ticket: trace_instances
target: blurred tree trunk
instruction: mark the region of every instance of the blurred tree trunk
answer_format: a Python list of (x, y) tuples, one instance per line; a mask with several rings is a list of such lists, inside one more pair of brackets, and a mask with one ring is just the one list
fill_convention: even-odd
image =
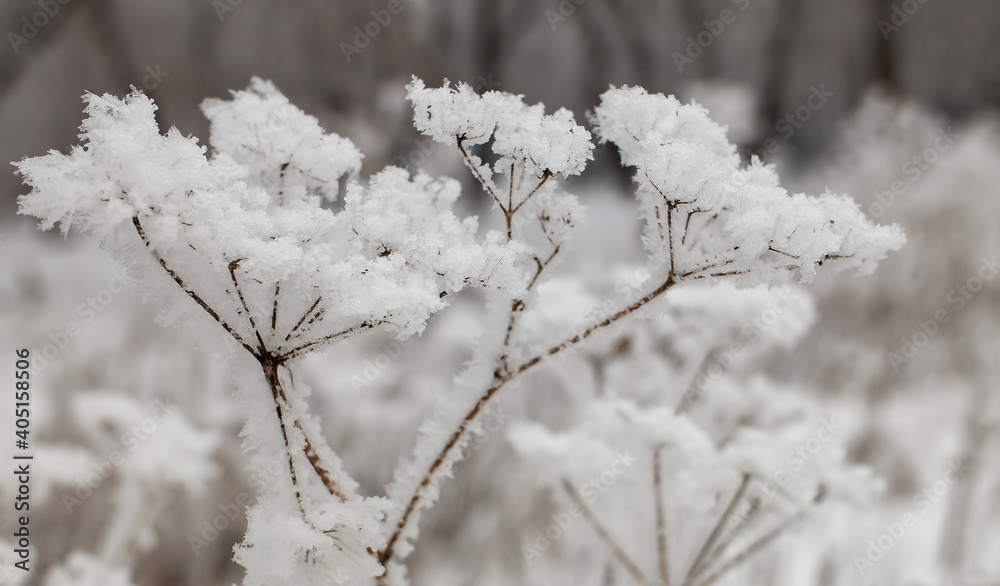
[(769, 39), (766, 46), (764, 59), (765, 67), (764, 77), (758, 105), (758, 116), (765, 129), (773, 129), (783, 115), (783, 101), (790, 69), (789, 64), (795, 37), (800, 21), (801, 9), (801, 0), (778, 0)]
[[(684, 28), (683, 39), (694, 38), (707, 26), (704, 22), (716, 17), (710, 17), (705, 6), (704, 0), (680, 0), (676, 2)], [(721, 63), (718, 57), (718, 52), (707, 49), (702, 52), (697, 61), (701, 73), (700, 77), (704, 79), (713, 79), (722, 75)]]
[[(895, 57), (894, 45), (890, 37), (884, 35), (880, 26), (875, 26), (874, 82), (895, 94), (898, 90), (897, 65)], [(892, 5), (894, 0), (871, 0), (874, 16), (874, 22), (891, 22)]]
[[(25, 38), (28, 42), (24, 45), (13, 46), (10, 53), (5, 52), (0, 62), (0, 98), (15, 85), (19, 77), (28, 70), (34, 58), (44, 52), (45, 47), (60, 37), (59, 33), (73, 22), (73, 16), (81, 6), (86, 6), (85, 2), (77, 1), (59, 7), (61, 11), (47, 21), (46, 25), (37, 29), (35, 36), (29, 39)], [(22, 3), (26, 5), (25, 12), (18, 12), (10, 16), (10, 22), (14, 24), (9, 32), (20, 37), (25, 19), (29, 21), (39, 9), (37, 3)], [(5, 9), (6, 14), (13, 12), (8, 5)]]

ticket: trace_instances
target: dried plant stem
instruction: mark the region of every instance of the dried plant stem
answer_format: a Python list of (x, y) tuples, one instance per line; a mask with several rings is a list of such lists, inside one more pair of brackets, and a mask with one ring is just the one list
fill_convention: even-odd
[(663, 497), (663, 490), (661, 476), (661, 459), (662, 445), (656, 445), (653, 449), (653, 462), (652, 460), (654, 504), (656, 519), (656, 534), (659, 576), (662, 586), (670, 586), (668, 551), (667, 544), (667, 533)]
[(712, 551), (714, 547), (725, 528), (725, 525), (743, 496), (749, 484), (750, 478), (750, 473), (744, 473), (741, 482), (722, 515), (718, 521), (696, 557), (683, 582), (683, 586), (690, 586), (701, 570), (706, 558)]
[[(186, 294), (217, 322), (258, 361), (271, 391), (286, 452), (290, 476), (300, 510), (305, 517), (305, 511), (288, 434), (290, 402), (280, 382), (279, 367), (314, 346), (325, 343), (331, 338), (343, 336), (343, 332), (300, 347), (281, 355), (275, 355), (268, 350), (244, 295), (236, 274), (241, 260), (231, 261), (227, 267), (239, 301), (258, 343), (258, 348), (253, 348), (196, 292), (187, 286), (185, 282), (151, 244), (138, 216), (133, 216), (133, 224), (141, 240), (164, 270)], [(324, 466), (301, 422), (293, 417), (291, 424), (302, 434), (304, 441), (304, 454), (329, 493), (342, 501), (347, 500)], [(273, 329), (276, 324), (278, 305), (277, 295), (281, 284), (276, 284), (271, 323)], [(318, 298), (292, 331), (298, 328), (315, 309), (322, 299)]]
[(714, 583), (726, 573), (744, 562), (776, 539), (793, 524), (805, 514), (805, 508), (776, 526), (770, 531), (763, 535), (723, 563), (701, 580), (695, 586), (709, 586)]
[(563, 479), (561, 485), (569, 497), (581, 510), (583, 518), (590, 524), (603, 543), (611, 550), (612, 554), (639, 583), (646, 583), (645, 575), (597, 519), (595, 515), (583, 501), (568, 480)]
[(498, 373), (491, 385), (486, 389), (470, 411), (466, 415), (435, 458), (408, 502), (401, 517), (383, 549), (379, 554), (379, 559), (383, 564), (392, 559), (396, 544), (423, 499), (424, 490), (434, 482), (437, 475), (463, 437), (467, 434), (471, 424), (497, 392), (513, 379), (540, 364), (545, 358), (559, 354), (588, 338), (596, 332), (637, 311), (663, 294), (676, 284), (673, 275), (668, 275), (667, 279), (658, 287), (640, 299), (598, 322), (591, 325), (579, 333), (531, 358), (505, 374)]
[(132, 216), (133, 224), (140, 238), (160, 265), (182, 290), (229, 333), (233, 338), (255, 357), (260, 358), (253, 347), (248, 344), (229, 324), (220, 317), (218, 313), (193, 290), (189, 288), (175, 270), (170, 267), (156, 249), (151, 246), (151, 242), (147, 237), (138, 216)]

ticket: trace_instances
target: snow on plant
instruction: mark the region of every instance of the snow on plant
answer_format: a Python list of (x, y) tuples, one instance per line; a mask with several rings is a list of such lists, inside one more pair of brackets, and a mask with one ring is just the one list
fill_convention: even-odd
[[(602, 358), (603, 379), (593, 398), (583, 401), (569, 426), (555, 432), (537, 423), (515, 425), (509, 438), (564, 510), (579, 518), (592, 542), (562, 541), (565, 519), (526, 536), (520, 551), (529, 566), (541, 565), (558, 582), (560, 562), (573, 558), (591, 560), (593, 573), (600, 573), (605, 559), (613, 560), (636, 583), (709, 585), (735, 569), (780, 537), (829, 495), (864, 501), (877, 486), (863, 469), (845, 466), (837, 419), (827, 417), (806, 397), (753, 374), (755, 365), (740, 364), (770, 348), (793, 343), (805, 333), (813, 306), (801, 293), (792, 306), (787, 291), (769, 291), (761, 287), (739, 290), (725, 283), (709, 288), (697, 286), (673, 290), (664, 297), (669, 310), (657, 318), (639, 321), (607, 343), (618, 349)], [(636, 462), (628, 473), (612, 479), (604, 471), (615, 454), (624, 452)], [(787, 306), (761, 329), (757, 317), (773, 310), (776, 301)], [(695, 386), (695, 381), (717, 368), (709, 387)], [(720, 349), (739, 348), (727, 358), (715, 358)]]
[[(432, 506), (496, 395), (521, 376), (648, 306), (679, 284), (730, 277), (744, 283), (771, 282), (795, 270), (807, 282), (820, 264), (869, 272), (884, 255), (904, 243), (899, 228), (874, 226), (847, 197), (787, 195), (771, 168), (756, 162), (744, 168), (722, 129), (701, 108), (635, 88), (609, 89), (593, 116), (600, 138), (617, 144), (624, 164), (634, 166), (650, 276), (636, 292), (603, 305), (567, 330), (534, 337), (521, 323), (526, 313), (550, 311), (536, 292), (546, 284), (580, 221), (582, 206), (557, 180), (581, 173), (592, 154), (591, 135), (564, 109), (547, 115), (542, 105), (526, 106), (520, 97), (496, 91), (478, 95), (467, 86), (428, 88), (416, 78), (408, 87), (417, 129), (439, 142), (454, 147), (501, 214), (504, 229), (477, 237), (477, 218), (459, 219), (452, 211), (459, 184), (389, 167), (361, 183), (356, 177), (362, 156), (348, 139), (323, 132), (316, 120), (294, 107), (270, 83), (256, 80), (229, 100), (207, 100), (202, 107), (211, 124), (211, 151), (173, 129), (161, 135), (154, 117), (155, 105), (138, 90), (123, 99), (88, 94), (80, 146), (17, 163), (32, 191), (20, 199), (21, 212), (39, 217), (43, 228), (77, 229), (98, 239), (128, 267), (133, 277), (162, 305), (162, 322), (183, 324), (207, 340), (229, 337), (242, 376), (240, 396), (250, 415), (243, 434), (253, 451), (250, 468), (261, 470), (274, 461), (286, 462), (288, 475), (268, 482), (248, 513), (248, 531), (235, 557), (247, 570), (245, 584), (366, 582), (406, 584), (404, 561), (417, 539), (420, 512)], [(386, 330), (403, 338), (421, 333), (429, 317), (465, 286), (483, 287), (490, 299), (483, 339), (437, 412), (421, 427), (412, 456), (399, 465), (385, 496), (364, 496), (324, 438), (319, 421), (305, 408), (309, 390), (292, 376), (298, 359), (370, 330)], [(679, 435), (666, 418), (654, 434)], [(477, 156), (491, 149), (490, 163)], [(641, 417), (659, 421), (654, 411)]]
[[(180, 493), (193, 498), (204, 494), (207, 483), (219, 473), (212, 457), (219, 442), (218, 434), (195, 427), (178, 409), (157, 405), (151, 416), (135, 397), (120, 392), (90, 391), (72, 397), (70, 415), (74, 426), (82, 432), (85, 446), (60, 443), (43, 446), (41, 452), (51, 469), (43, 469), (46, 482), (64, 487), (58, 503), (71, 516), (105, 483), (113, 484), (114, 509), (103, 527), (94, 552), (75, 551), (65, 560), (49, 569), (44, 580), (45, 586), (82, 586), (104, 584), (131, 586), (133, 561), (155, 548), (158, 538), (152, 527), (170, 502), (168, 494)], [(43, 485), (42, 499), (46, 499), (55, 487)]]

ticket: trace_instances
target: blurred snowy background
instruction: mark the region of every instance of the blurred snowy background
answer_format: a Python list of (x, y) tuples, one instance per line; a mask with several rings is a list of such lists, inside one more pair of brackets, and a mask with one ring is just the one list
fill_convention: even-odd
[[(156, 100), (160, 125), (205, 138), (200, 100), (246, 86), (252, 75), (271, 80), (297, 105), (365, 152), (365, 175), (392, 164), (460, 177), (467, 188), (466, 212), (485, 215), (490, 207), (455, 154), (416, 134), (403, 87), (414, 74), (435, 85), (444, 78), (572, 109), (580, 122), (608, 85), (632, 84), (704, 104), (744, 153), (775, 164), (790, 191), (850, 193), (878, 222), (903, 224), (909, 243), (869, 277), (824, 274), (796, 293), (793, 306), (709, 387), (698, 417), (721, 444), (740, 427), (770, 428), (792, 417), (774, 457), (779, 466), (796, 447), (869, 470), (874, 478), (779, 540), (731, 583), (780, 584), (901, 584), (998, 586), (1000, 579), (1000, 282), (996, 257), (1000, 249), (1000, 4), (990, 0), (535, 0), (487, 1), (7, 0), (0, 7), (0, 161), (12, 161), (75, 144), (84, 92), (123, 94), (134, 84)], [(163, 328), (93, 242), (36, 232), (34, 221), (16, 216), (16, 196), (26, 191), (11, 168), (0, 177), (0, 378), (11, 382), (15, 347), (35, 349), (33, 428), (37, 475), (33, 479), (33, 571), (13, 570), (9, 543), (0, 550), (0, 584), (125, 584), (123, 576), (91, 575), (95, 559), (133, 568), (132, 582), (143, 586), (227, 584), (241, 580), (231, 552), (244, 530), (243, 506), (254, 498), (254, 481), (245, 473), (238, 434), (245, 416), (236, 406), (228, 369), (177, 330)], [(737, 301), (717, 291), (718, 310), (693, 309), (687, 323), (640, 323), (523, 382), (502, 404), (496, 432), (484, 437), (428, 518), (409, 569), (416, 584), (611, 584), (620, 579), (589, 553), (599, 546), (583, 523), (569, 528), (542, 560), (527, 560), (523, 551), (566, 505), (540, 485), (532, 454), (519, 454), (517, 438), (531, 421), (559, 430), (568, 426), (581, 395), (600, 395), (606, 387), (640, 399), (675, 382), (684, 355), (715, 356), (777, 301), (767, 298)], [(422, 337), (405, 343), (370, 336), (310, 359), (305, 372), (330, 442), (371, 494), (384, 482), (476, 340), (482, 299), (469, 292), (434, 319)], [(629, 180), (609, 147), (569, 187), (588, 206), (587, 227), (561, 271), (600, 279), (642, 255)], [(7, 503), (17, 484), (7, 473), (0, 476), (0, 541), (11, 542), (16, 520)], [(840, 423), (830, 446), (809, 443), (831, 417)], [(12, 400), (0, 407), (0, 431), (12, 430)], [(906, 513), (917, 522), (893, 534)]]

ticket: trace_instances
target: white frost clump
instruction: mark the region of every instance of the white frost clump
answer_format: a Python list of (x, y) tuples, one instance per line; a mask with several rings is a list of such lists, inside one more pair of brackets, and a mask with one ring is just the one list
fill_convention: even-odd
[(547, 171), (551, 174), (564, 177), (581, 173), (591, 156), (590, 133), (575, 123), (571, 112), (563, 107), (551, 115), (545, 115), (543, 104), (525, 105), (521, 97), (493, 90), (479, 97), (467, 84), (459, 84), (457, 88), (451, 88), (446, 80), (444, 87), (427, 89), (421, 80), (415, 78), (407, 88), (409, 100), (413, 103), (415, 128), (443, 144), (455, 144), (458, 140), (470, 145), (484, 144), (493, 138), (493, 151), (502, 158), (495, 167), (499, 172), (515, 162), (530, 161), (531, 167), (525, 170), (538, 176)]
[(889, 250), (898, 250), (906, 240), (899, 226), (879, 226), (870, 221), (850, 198), (839, 196), (814, 197), (798, 194), (791, 196), (781, 187), (772, 167), (762, 165), (756, 157), (747, 168), (742, 166), (735, 147), (728, 142), (724, 128), (713, 122), (699, 105), (683, 105), (675, 98), (648, 94), (644, 89), (627, 87), (608, 90), (593, 115), (598, 134), (618, 147), (623, 163), (636, 168), (637, 195), (645, 224), (644, 241), (653, 263), (681, 277), (706, 277), (744, 275), (757, 282), (793, 268), (798, 270), (804, 283), (812, 279), (819, 264), (828, 264), (835, 268), (854, 268), (863, 274), (870, 273)]
[[(336, 198), (340, 176), (357, 170), (361, 156), (348, 140), (324, 133), (315, 119), (294, 108), (271, 85), (256, 79), (248, 91), (236, 92), (232, 101), (207, 100), (203, 107), (212, 122), (212, 154), (174, 129), (161, 136), (155, 120), (153, 102), (137, 91), (124, 99), (88, 95), (82, 142), (67, 155), (55, 152), (16, 164), (34, 190), (20, 199), (22, 213), (39, 216), (45, 229), (59, 222), (64, 232), (74, 227), (110, 242), (110, 235), (138, 234), (203, 301), (249, 346), (259, 346), (248, 318), (268, 326), (264, 343), (270, 351), (299, 347), (286, 338), (317, 298), (322, 300), (308, 314), (322, 317), (309, 323), (309, 338), (318, 340), (353, 327), (382, 326), (406, 334), (420, 331), (429, 314), (443, 307), (442, 298), (470, 283), (517, 290), (523, 285), (511, 270), (519, 250), (488, 235), (486, 245), (475, 241), (475, 219), (457, 220), (450, 208), (457, 194), (456, 188), (421, 177), (410, 180), (403, 171), (390, 169), (373, 179), (370, 186), (350, 185), (347, 209), (336, 213), (319, 204)], [(246, 304), (225, 293), (238, 280)], [(282, 312), (272, 315), (276, 298)]]

